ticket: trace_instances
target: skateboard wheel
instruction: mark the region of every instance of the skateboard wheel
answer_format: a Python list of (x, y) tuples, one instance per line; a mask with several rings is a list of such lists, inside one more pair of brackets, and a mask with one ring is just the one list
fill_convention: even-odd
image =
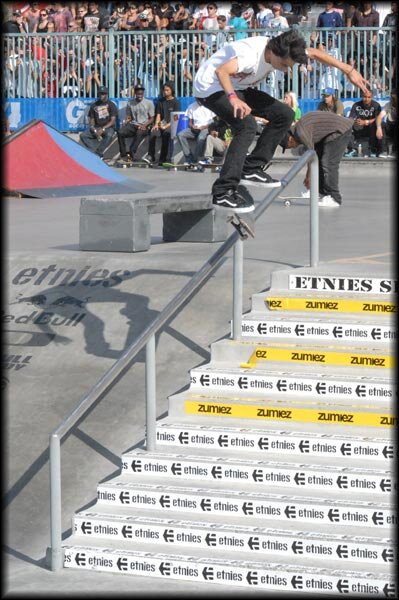
[(286, 206), (290, 206), (291, 204), (292, 203), (288, 200), (285, 200), (284, 205)]

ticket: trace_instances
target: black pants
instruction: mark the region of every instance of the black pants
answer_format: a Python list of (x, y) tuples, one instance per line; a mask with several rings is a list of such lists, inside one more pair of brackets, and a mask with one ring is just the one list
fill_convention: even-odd
[[(233, 138), (228, 148), (220, 175), (213, 185), (212, 193), (220, 193), (228, 189), (237, 189), (243, 171), (251, 171), (266, 165), (272, 158), (276, 148), (283, 138), (294, 120), (294, 113), (290, 107), (266, 93), (252, 88), (248, 88), (236, 92), (238, 96), (248, 104), (252, 110), (251, 114), (242, 119), (238, 117), (234, 118), (233, 106), (224, 92), (217, 92), (206, 98), (197, 99), (198, 103), (205, 106), (230, 125), (232, 130)], [(264, 127), (255, 147), (249, 156), (246, 156), (248, 149), (256, 134), (257, 126), (254, 116), (261, 116), (270, 122)]]
[(161, 137), (161, 148), (159, 158), (159, 163), (167, 162), (169, 159), (170, 133), (170, 128), (164, 130), (160, 129), (152, 131), (150, 135), (149, 146), (149, 150), (148, 152), (153, 161), (155, 161), (156, 145), (156, 141), (158, 137)]
[(346, 149), (351, 136), (351, 129), (339, 137), (327, 142), (322, 141), (315, 145), (315, 150), (318, 156), (319, 162), (319, 191), (321, 196), (330, 195), (340, 204), (342, 204), (342, 197), (339, 188), (339, 164)]
[(371, 152), (378, 154), (382, 151), (382, 145), (381, 140), (378, 140), (376, 133), (376, 124), (375, 122), (367, 126), (363, 126), (353, 125), (353, 134), (348, 147), (349, 150), (357, 149), (359, 143), (361, 143), (363, 148), (363, 154)]
[(148, 135), (148, 129), (142, 130), (135, 125), (131, 123), (127, 123), (117, 132), (119, 148), (121, 157), (125, 157), (127, 153), (125, 140), (130, 138), (131, 140), (129, 150), (132, 157), (133, 158), (143, 138)]

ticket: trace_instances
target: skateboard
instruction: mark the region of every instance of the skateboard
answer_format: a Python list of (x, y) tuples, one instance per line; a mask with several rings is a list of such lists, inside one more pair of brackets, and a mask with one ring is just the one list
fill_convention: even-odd
[(113, 165), (114, 167), (119, 168), (129, 168), (133, 167), (146, 168), (154, 168), (154, 165), (146, 162), (144, 161), (135, 161), (127, 163), (123, 162), (121, 162), (117, 160)]
[(173, 170), (174, 171), (181, 170), (193, 172), (204, 172), (205, 168), (205, 165), (201, 165), (197, 164), (187, 165), (177, 164), (165, 162), (166, 163), (162, 163), (162, 168), (164, 168), (168, 170), (169, 171)]
[[(254, 222), (251, 216), (250, 217), (251, 213), (236, 213), (232, 212), (232, 214), (228, 216), (227, 221), (229, 223), (234, 227), (239, 234), (242, 240), (246, 239), (250, 236), (255, 239), (255, 233)], [(238, 190), (245, 198), (253, 202), (253, 199), (251, 195), (245, 187), (239, 184)]]

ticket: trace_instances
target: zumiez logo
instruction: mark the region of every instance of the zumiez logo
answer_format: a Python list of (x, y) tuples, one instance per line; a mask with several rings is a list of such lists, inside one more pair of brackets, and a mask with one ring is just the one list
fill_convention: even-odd
[(94, 268), (89, 265), (80, 270), (72, 268), (58, 268), (56, 264), (52, 264), (40, 269), (33, 267), (23, 268), (12, 280), (12, 284), (17, 285), (22, 285), (31, 284), (37, 286), (43, 284), (47, 286), (55, 285), (73, 287), (79, 284), (93, 287), (97, 286), (112, 287), (121, 283), (123, 279), (131, 275), (130, 271), (119, 269), (111, 272), (107, 269), (99, 268)]
[(343, 292), (372, 293), (380, 293), (384, 294), (391, 293), (397, 293), (398, 289), (398, 284), (397, 280), (390, 279), (368, 278), (357, 278), (302, 276), (297, 276), (291, 275), (289, 278), (289, 289), (300, 290)]

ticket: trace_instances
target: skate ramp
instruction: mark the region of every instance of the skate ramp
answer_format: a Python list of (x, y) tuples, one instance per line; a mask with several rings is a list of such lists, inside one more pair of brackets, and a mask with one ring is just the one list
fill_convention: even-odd
[(31, 197), (43, 198), (105, 194), (122, 194), (148, 191), (152, 186), (138, 180), (127, 178), (115, 172), (96, 155), (68, 137), (42, 121), (34, 119), (4, 141), (4, 178), (3, 189)]

